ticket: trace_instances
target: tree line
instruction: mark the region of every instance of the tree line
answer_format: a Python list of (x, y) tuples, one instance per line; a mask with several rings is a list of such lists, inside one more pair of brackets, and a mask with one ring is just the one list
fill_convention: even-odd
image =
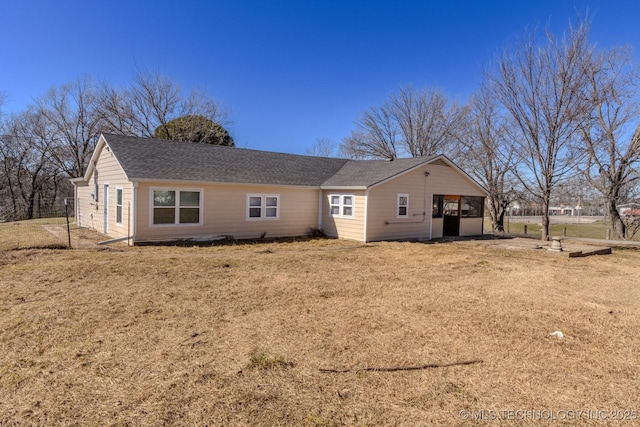
[(84, 76), (68, 84), (52, 88), (23, 111), (10, 115), (2, 114), (2, 106), (7, 98), (7, 93), (0, 93), (0, 200), (1, 216), (12, 219), (29, 219), (60, 204), (61, 198), (72, 194), (69, 178), (83, 177), (100, 134), (107, 133), (219, 144), (234, 146), (234, 141), (222, 124), (227, 120), (227, 111), (212, 97), (200, 89), (185, 93), (169, 78), (157, 72), (138, 70), (127, 85), (119, 87)]
[(337, 148), (325, 140), (319, 140), (308, 152), (319, 154), (336, 153), (344, 157), (390, 159), (445, 154), (457, 163), (489, 192), (486, 205), (493, 231), (504, 231), (504, 217), (513, 201), (530, 200), (542, 207), (542, 239), (547, 240), (549, 231), (549, 207), (560, 186), (579, 183), (577, 192), (596, 192), (603, 201), (617, 237), (625, 238), (639, 230), (635, 218), (622, 218), (617, 204), (632, 200), (639, 177), (637, 165), (640, 158), (640, 117), (637, 67), (629, 47), (601, 49), (589, 40), (590, 19), (579, 19), (560, 38), (547, 29), (541, 33), (530, 31), (504, 50), (484, 71), (483, 83), (464, 106), (450, 100), (442, 90), (429, 88), (417, 89), (410, 86), (402, 87), (382, 103), (363, 112), (356, 122), (356, 128)]

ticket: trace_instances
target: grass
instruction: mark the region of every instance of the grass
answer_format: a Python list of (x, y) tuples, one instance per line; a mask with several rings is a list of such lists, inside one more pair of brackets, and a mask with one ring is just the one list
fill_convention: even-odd
[[(640, 335), (640, 253), (632, 250), (616, 251), (608, 256), (568, 259), (541, 250), (516, 251), (458, 244), (382, 243), (368, 244), (332, 240), (202, 247), (116, 247), (105, 250), (25, 250), (0, 252), (0, 425), (137, 425), (475, 425), (459, 416), (462, 410), (638, 410)], [(406, 371), (364, 371), (365, 367), (398, 367), (461, 362), (479, 359), (481, 363)], [(496, 419), (490, 425), (513, 425), (513, 420)], [(550, 334), (557, 330), (564, 332), (562, 341)], [(584, 419), (581, 425), (607, 424)], [(350, 370), (342, 373), (324, 372), (320, 369)]]
[[(598, 239), (606, 239), (609, 231), (612, 225), (607, 221), (597, 221), (592, 223), (567, 223), (551, 224), (549, 228), (549, 235), (554, 236), (561, 236), (574, 237)], [(510, 234), (527, 234), (533, 236), (541, 236), (542, 230), (541, 224), (537, 223), (528, 223), (518, 222), (518, 217), (511, 219), (508, 224), (505, 219), (505, 232), (508, 228)], [(489, 220), (485, 218), (485, 230), (491, 230), (491, 225)], [(610, 239), (616, 239), (614, 232), (610, 231)], [(640, 234), (638, 234), (631, 240), (640, 240)], [(527, 233), (524, 229), (526, 225)]]
[[(52, 249), (67, 248), (69, 244), (69, 238), (67, 231), (66, 218), (62, 217), (55, 218), (45, 218), (4, 223), (0, 223), (0, 251), (9, 250), (33, 248), (47, 248)], [(71, 223), (69, 230), (71, 234), (71, 243), (72, 247), (78, 247), (85, 241), (97, 242), (106, 238), (105, 236), (92, 230), (84, 228), (80, 228), (75, 224)], [(73, 218), (69, 218), (72, 223)]]

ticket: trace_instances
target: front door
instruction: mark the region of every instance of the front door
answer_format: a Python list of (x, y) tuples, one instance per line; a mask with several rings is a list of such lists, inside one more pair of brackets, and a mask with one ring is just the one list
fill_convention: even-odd
[(460, 200), (459, 196), (445, 196), (443, 206), (443, 236), (459, 236), (459, 214)]
[(104, 188), (104, 192), (103, 205), (104, 203), (103, 212), (103, 232), (104, 234), (108, 234), (109, 230), (109, 195), (109, 185), (105, 183)]

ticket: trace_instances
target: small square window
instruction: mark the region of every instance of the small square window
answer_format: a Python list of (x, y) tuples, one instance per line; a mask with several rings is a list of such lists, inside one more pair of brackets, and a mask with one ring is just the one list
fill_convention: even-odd
[(336, 217), (354, 218), (354, 195), (330, 195), (329, 197), (330, 205), (329, 209), (330, 215)]

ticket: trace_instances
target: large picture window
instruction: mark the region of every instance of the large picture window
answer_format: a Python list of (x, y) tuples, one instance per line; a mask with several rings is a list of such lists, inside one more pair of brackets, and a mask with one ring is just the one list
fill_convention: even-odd
[(484, 197), (465, 196), (461, 196), (461, 216), (464, 217), (478, 218), (484, 216)]
[(355, 199), (354, 195), (329, 195), (330, 203), (330, 215), (335, 217), (354, 218)]
[(247, 219), (251, 220), (264, 219), (279, 219), (279, 202), (280, 196), (276, 194), (247, 194)]
[(152, 189), (152, 225), (166, 225), (201, 224), (202, 218), (201, 210), (202, 190), (180, 189)]

